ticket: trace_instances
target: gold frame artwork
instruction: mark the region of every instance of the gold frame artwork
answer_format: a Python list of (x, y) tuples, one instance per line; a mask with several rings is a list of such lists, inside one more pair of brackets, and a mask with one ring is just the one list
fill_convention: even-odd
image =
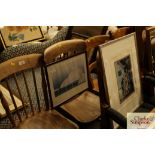
[(44, 38), (43, 34), (41, 30), (40, 26), (4, 26), (4, 27), (0, 29), (0, 37), (2, 42), (5, 49), (10, 46), (19, 45), (17, 44), (29, 42), (31, 41), (40, 40)]

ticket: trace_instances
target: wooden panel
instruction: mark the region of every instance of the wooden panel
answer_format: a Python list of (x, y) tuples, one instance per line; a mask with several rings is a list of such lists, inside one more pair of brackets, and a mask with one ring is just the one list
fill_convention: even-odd
[(100, 104), (99, 97), (90, 92), (87, 91), (85, 92), (75, 99), (71, 101), (66, 104), (65, 104), (60, 107), (71, 115), (77, 120), (80, 122), (85, 123), (91, 122), (92, 121), (96, 119), (101, 115), (100, 108)]

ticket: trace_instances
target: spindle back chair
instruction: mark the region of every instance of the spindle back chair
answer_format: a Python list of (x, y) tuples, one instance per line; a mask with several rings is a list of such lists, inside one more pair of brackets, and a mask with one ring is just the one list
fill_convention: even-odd
[(10, 128), (77, 128), (77, 126), (73, 123), (60, 114), (55, 110), (49, 109), (49, 105), (48, 96), (46, 90), (44, 74), (43, 65), (43, 58), (41, 54), (31, 54), (29, 55), (21, 56), (13, 58), (7, 61), (0, 64), (0, 85), (1, 83), (0, 92), (1, 104), (2, 104), (1, 108), (3, 108), (3, 114), (1, 120), (1, 125), (6, 122), (7, 117), (11, 123)]
[[(55, 107), (68, 116), (76, 122), (80, 124), (81, 123), (88, 123), (97, 119), (100, 115), (100, 106), (99, 97), (92, 92), (91, 91), (91, 87), (89, 78), (88, 73), (88, 69), (86, 53), (86, 44), (84, 40), (78, 39), (75, 39), (71, 40), (63, 41), (52, 46), (46, 49), (44, 53), (45, 68), (47, 80), (48, 89), (50, 94), (49, 95), (51, 99), (51, 104), (53, 100), (52, 108), (53, 106)], [(78, 84), (76, 86), (76, 84), (72, 87), (70, 87), (70, 84), (75, 82), (75, 84), (77, 80)], [(59, 93), (57, 95), (56, 92), (57, 89)], [(65, 86), (66, 83), (66, 88)]]

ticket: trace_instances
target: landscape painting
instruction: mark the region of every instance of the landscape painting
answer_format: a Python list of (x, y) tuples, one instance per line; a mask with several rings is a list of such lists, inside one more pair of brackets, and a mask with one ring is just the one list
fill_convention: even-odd
[(20, 43), (30, 42), (31, 41), (43, 39), (44, 37), (40, 27), (38, 26), (4, 26), (4, 27), (0, 29), (0, 35), (2, 42), (4, 46), (4, 48), (6, 48), (10, 46), (16, 45)]
[(134, 92), (134, 87), (133, 78), (132, 69), (130, 56), (127, 56), (123, 58), (122, 59), (115, 62), (114, 63), (116, 74), (118, 88), (120, 103), (121, 103), (130, 95)]
[(48, 72), (50, 85), (51, 93), (53, 101), (55, 104), (60, 103), (70, 98), (86, 89), (88, 86), (87, 74), (86, 59), (85, 54), (81, 54), (65, 60), (64, 60), (52, 65), (48, 66)]

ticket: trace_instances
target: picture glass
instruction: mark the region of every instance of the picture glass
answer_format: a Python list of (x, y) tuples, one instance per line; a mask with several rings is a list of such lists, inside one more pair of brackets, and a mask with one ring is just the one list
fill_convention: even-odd
[(55, 105), (59, 104), (82, 91), (88, 87), (87, 78), (87, 71), (86, 67), (85, 54), (81, 54), (81, 55), (76, 56), (66, 60), (60, 62), (50, 66), (47, 67), (49, 78), (51, 91), (52, 93), (52, 98), (54, 102)]
[(128, 57), (125, 57), (120, 60), (119, 60), (114, 63), (116, 74), (118, 88), (120, 103), (121, 103), (130, 95), (134, 92), (134, 89), (133, 76), (131, 63), (130, 56), (126, 56)]

